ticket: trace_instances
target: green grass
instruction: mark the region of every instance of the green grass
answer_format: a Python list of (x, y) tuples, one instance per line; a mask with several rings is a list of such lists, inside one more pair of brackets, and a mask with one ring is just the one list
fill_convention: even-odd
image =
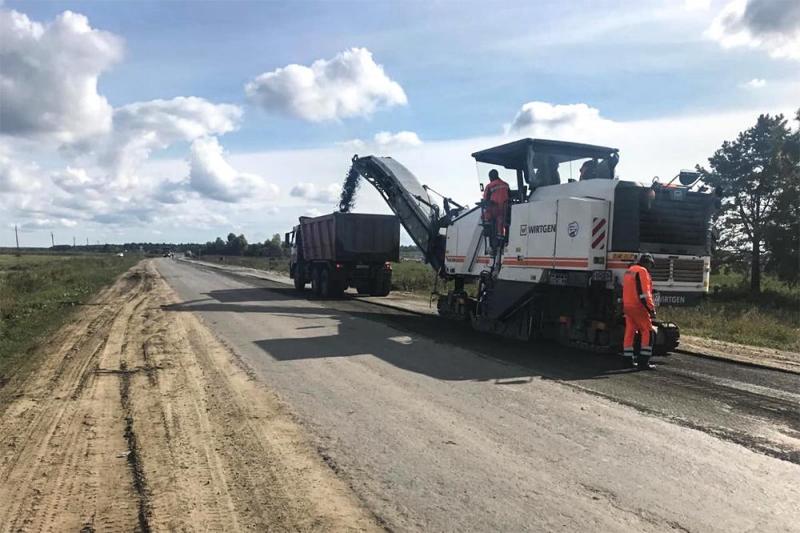
[(5, 382), (10, 372), (14, 371), (20, 363), (26, 362), (27, 357), (38, 342), (64, 323), (76, 306), (89, 300), (95, 293), (137, 262), (139, 258), (134, 256), (120, 257), (109, 255), (60, 256), (56, 255), (0, 255), (0, 385)]
[[(417, 293), (428, 295), (432, 289), (435, 281), (434, 270), (427, 264), (416, 262), (399, 262), (392, 265), (393, 270), (392, 275), (392, 288), (399, 291)], [(440, 281), (439, 284), (440, 290), (444, 287), (444, 283)]]
[(711, 276), (711, 293), (698, 307), (676, 308), (665, 307), (659, 310), (659, 318), (676, 322), (685, 334), (750, 345), (800, 352), (800, 287), (791, 288), (775, 279), (766, 276), (762, 281), (762, 293), (756, 296), (752, 295), (741, 276), (731, 274)]

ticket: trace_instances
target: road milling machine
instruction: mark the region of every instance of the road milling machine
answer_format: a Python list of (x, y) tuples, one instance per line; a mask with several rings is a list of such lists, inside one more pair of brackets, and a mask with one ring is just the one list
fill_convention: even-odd
[[(644, 252), (654, 255), (656, 265), (651, 273), (658, 305), (692, 305), (708, 292), (712, 235), (710, 220), (720, 201), (714, 191), (698, 182), (698, 173), (683, 171), (670, 183), (645, 185), (617, 179), (614, 172), (620, 157), (616, 148), (541, 139), (523, 139), (471, 154), (478, 164), (497, 169), (511, 188), (505, 235), (498, 235), (495, 224), (485, 220), (483, 201), (470, 208), (460, 205), (449, 198), (433, 199), (433, 189), (421, 184), (411, 172), (391, 157), (354, 156), (348, 179), (362, 177), (378, 190), (432, 267), (449, 288), (446, 294), (438, 294), (438, 312), (445, 317), (469, 321), (476, 330), (522, 339), (553, 338), (570, 345), (605, 353), (621, 352), (624, 327), (621, 299), (623, 273)], [(677, 347), (680, 333), (677, 324), (656, 321), (654, 354), (663, 354)]]

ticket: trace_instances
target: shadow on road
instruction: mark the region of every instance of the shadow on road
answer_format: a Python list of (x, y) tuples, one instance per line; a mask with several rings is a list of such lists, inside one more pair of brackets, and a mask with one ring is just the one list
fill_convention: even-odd
[[(350, 298), (339, 300), (314, 299), (315, 306), (303, 305), (307, 301), (291, 287), (267, 287), (209, 291), (206, 298), (163, 307), (170, 311), (258, 313), (312, 320), (329, 319), (338, 322), (338, 334), (325, 336), (265, 339), (254, 343), (270, 356), (281, 361), (322, 358), (348, 357), (370, 354), (398, 367), (438, 379), (492, 381), (505, 385), (528, 381), (533, 377), (563, 380), (603, 379), (616, 374), (629, 373), (616, 357), (582, 352), (550, 342), (526, 343), (478, 333), (467, 324), (443, 319), (436, 316), (424, 316), (376, 306)], [(386, 330), (351, 324), (353, 318), (379, 322), (406, 333), (412, 337), (400, 340), (386, 335)], [(467, 351), (435, 350), (438, 343), (459, 347)], [(315, 324), (296, 328), (300, 331), (327, 327)], [(415, 339), (413, 335), (424, 337), (434, 344)]]

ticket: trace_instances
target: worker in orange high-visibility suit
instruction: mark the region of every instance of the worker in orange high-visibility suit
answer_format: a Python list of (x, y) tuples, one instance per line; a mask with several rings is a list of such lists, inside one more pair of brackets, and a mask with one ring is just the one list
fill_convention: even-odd
[(484, 221), (494, 222), (497, 240), (504, 238), (506, 233), (506, 220), (509, 198), (509, 185), (501, 179), (497, 170), (492, 168), (489, 173), (490, 182), (484, 189), (483, 199), (485, 204), (483, 215)]
[[(649, 362), (652, 352), (652, 320), (655, 316), (655, 309), (652, 291), (652, 283), (649, 271), (656, 265), (652, 255), (645, 253), (639, 259), (638, 263), (630, 266), (624, 275), (623, 284), (623, 310), (625, 318), (625, 330), (623, 348), (623, 355), (627, 363), (631, 366), (635, 364), (641, 369), (654, 368)], [(634, 349), (635, 335), (638, 330), (641, 338), (641, 344), (638, 362), (635, 358)]]

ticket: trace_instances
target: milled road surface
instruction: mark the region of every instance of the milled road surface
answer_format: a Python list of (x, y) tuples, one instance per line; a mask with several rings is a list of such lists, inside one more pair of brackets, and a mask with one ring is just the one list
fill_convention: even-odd
[(547, 530), (638, 531), (798, 531), (800, 515), (800, 376), (684, 356), (662, 358), (657, 372), (637, 373), (617, 369), (615, 359), (585, 354), (548, 344), (525, 344), (481, 336), (462, 325), (378, 307), (355, 300), (314, 302), (277, 283), (240, 278), (186, 263), (163, 260), (157, 266), (183, 301), (166, 311), (199, 315), (262, 381), (284, 399), (312, 434), (323, 458), (389, 528), (400, 530), (495, 531)]

